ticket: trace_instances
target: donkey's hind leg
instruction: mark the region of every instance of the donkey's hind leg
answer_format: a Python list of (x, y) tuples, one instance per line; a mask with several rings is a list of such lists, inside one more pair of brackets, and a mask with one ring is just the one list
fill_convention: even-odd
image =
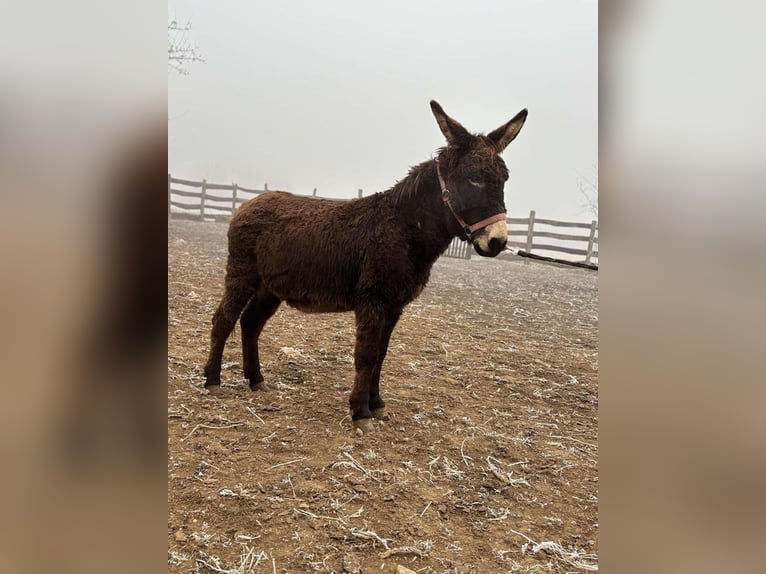
[(220, 387), (221, 362), (225, 343), (233, 329), (240, 315), (257, 287), (241, 277), (234, 277), (227, 272), (224, 295), (212, 319), (211, 339), (209, 356), (204, 369), (205, 382), (204, 387), (215, 393)]
[(259, 358), (258, 339), (268, 319), (273, 316), (282, 301), (262, 286), (248, 303), (240, 320), (242, 334), (243, 368), (245, 376), (249, 383), (251, 390), (267, 390), (261, 371)]

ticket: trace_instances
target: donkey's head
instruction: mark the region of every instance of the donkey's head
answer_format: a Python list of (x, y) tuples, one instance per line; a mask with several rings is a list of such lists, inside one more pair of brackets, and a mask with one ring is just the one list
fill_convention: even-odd
[(440, 151), (437, 167), (450, 225), (454, 228), (463, 227), (458, 236), (470, 239), (477, 253), (483, 256), (496, 256), (506, 247), (507, 238), (506, 210), (504, 200), (504, 184), (508, 177), (508, 170), (500, 154), (520, 131), (527, 117), (525, 108), (508, 122), (487, 135), (469, 133), (460, 123), (448, 116), (436, 101), (430, 101), (431, 108), (448, 145)]

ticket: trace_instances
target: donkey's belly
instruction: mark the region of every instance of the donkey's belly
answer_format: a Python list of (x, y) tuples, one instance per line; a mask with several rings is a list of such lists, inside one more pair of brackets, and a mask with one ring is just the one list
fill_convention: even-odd
[(315, 253), (310, 257), (301, 256), (300, 261), (292, 260), (288, 254), (275, 263), (260, 270), (261, 279), (265, 287), (287, 304), (303, 312), (311, 313), (343, 312), (352, 310), (357, 278), (352, 266), (346, 268), (321, 253)]
[(287, 304), (305, 313), (322, 313), (341, 312), (352, 311), (352, 306), (338, 303), (320, 302), (313, 302), (305, 300), (286, 300)]

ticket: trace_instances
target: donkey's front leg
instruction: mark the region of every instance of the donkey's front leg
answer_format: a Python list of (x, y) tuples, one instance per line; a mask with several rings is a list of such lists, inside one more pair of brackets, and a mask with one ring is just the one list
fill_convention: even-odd
[(387, 312), (379, 343), (378, 360), (373, 374), (370, 391), (369, 403), (369, 407), (374, 418), (386, 420), (388, 417), (386, 413), (384, 400), (381, 397), (379, 388), (382, 365), (386, 356), (392, 332), (401, 315), (401, 309), (395, 309)]
[(386, 322), (383, 309), (370, 306), (356, 308), (356, 342), (354, 356), (356, 372), (354, 384), (349, 400), (353, 424), (355, 428), (363, 433), (372, 430), (370, 421), (372, 414), (370, 407), (370, 394), (373, 387), (373, 381), (380, 362), (380, 346)]

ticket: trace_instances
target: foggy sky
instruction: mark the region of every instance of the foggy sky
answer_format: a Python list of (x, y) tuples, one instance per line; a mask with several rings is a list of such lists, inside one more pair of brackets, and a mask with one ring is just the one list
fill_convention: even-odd
[(289, 0), (281, 2), (252, 1), (170, 0), (168, 18), (192, 22), (192, 36), (206, 62), (190, 65), (188, 77), (168, 71), (169, 171), (177, 177), (237, 184), (310, 194), (315, 186), (319, 195), (351, 198), (361, 187), (366, 195), (388, 188), (445, 143), (428, 105), (434, 98), (471, 132), (488, 132), (506, 122), (522, 108), (529, 108), (529, 118), (517, 139), (503, 153), (511, 175), (505, 189), (509, 215), (524, 216), (533, 208), (539, 217), (591, 221), (577, 186), (577, 172), (591, 176), (598, 157), (597, 42), (597, 4), (596, 0), (516, 1), (402, 1), (370, 2)]

